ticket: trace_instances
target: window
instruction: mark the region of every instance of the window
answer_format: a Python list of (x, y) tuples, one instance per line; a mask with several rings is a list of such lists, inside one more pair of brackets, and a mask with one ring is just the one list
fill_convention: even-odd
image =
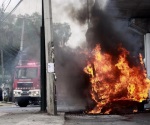
[(18, 68), (16, 71), (16, 78), (19, 79), (23, 79), (30, 78), (30, 79), (38, 77), (37, 76), (37, 70), (38, 72), (37, 68)]

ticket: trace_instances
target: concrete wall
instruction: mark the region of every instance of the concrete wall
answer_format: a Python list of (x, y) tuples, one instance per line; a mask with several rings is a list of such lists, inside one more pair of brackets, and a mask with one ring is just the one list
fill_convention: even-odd
[(145, 65), (147, 72), (147, 76), (150, 80), (150, 33), (147, 33), (144, 38), (144, 42), (145, 56)]

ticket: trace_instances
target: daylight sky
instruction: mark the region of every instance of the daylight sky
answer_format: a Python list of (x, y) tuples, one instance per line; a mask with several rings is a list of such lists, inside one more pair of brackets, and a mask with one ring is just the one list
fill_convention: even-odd
[[(37, 12), (41, 13), (41, 0), (23, 0), (23, 1), (18, 7), (14, 13), (17, 14), (24, 14), (25, 13), (32, 14), (33, 12)], [(11, 8), (14, 8), (20, 0), (11, 0), (11, 2), (9, 6), (6, 11), (9, 12), (13, 9)], [(10, 0), (0, 0), (0, 6), (2, 6), (3, 1), (4, 3), (4, 8), (7, 6)]]
[[(53, 20), (54, 23), (68, 23), (70, 25), (72, 34), (68, 42), (68, 45), (74, 48), (75, 47), (79, 45), (84, 42), (85, 42), (85, 35), (87, 28), (87, 24), (82, 26), (80, 25), (75, 21), (71, 19), (67, 13), (68, 10), (65, 8), (67, 7), (71, 4), (72, 5), (76, 8), (78, 9), (82, 7), (81, 0), (52, 0), (52, 4)], [(15, 11), (14, 14), (31, 14), (35, 12), (37, 12), (41, 14), (41, 10), (42, 6), (41, 4), (41, 0), (23, 0), (23, 1)], [(11, 11), (20, 0), (11, 0), (11, 2), (6, 11), (9, 12)], [(0, 7), (4, 1), (4, 8), (5, 8), (10, 0), (0, 0)], [(102, 6), (105, 7), (106, 3), (107, 0), (101, 0)], [(84, 1), (86, 0), (82, 0)]]

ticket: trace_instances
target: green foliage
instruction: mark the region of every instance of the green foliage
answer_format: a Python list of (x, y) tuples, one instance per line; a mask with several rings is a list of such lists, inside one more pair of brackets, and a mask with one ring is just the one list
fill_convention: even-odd
[[(14, 73), (13, 69), (14, 69), (16, 62), (18, 62), (18, 58), (20, 47), (21, 36), (23, 24), (23, 19), (24, 21), (24, 32), (23, 36), (24, 36), (23, 46), (24, 52), (28, 55), (28, 59), (32, 59), (35, 60), (40, 61), (40, 28), (42, 24), (42, 17), (41, 15), (37, 13), (33, 13), (32, 15), (24, 14), (26, 15), (10, 15), (4, 22), (3, 20), (7, 15), (9, 13), (2, 13), (0, 10), (0, 50), (2, 49), (4, 52), (4, 67), (6, 72), (12, 74)], [(53, 25), (54, 37), (54, 42), (56, 42), (58, 44), (63, 41), (65, 43), (67, 42), (71, 34), (70, 26), (66, 23), (62, 24), (58, 23), (56, 23)], [(0, 64), (1, 66), (1, 62)]]
[[(0, 24), (0, 51), (2, 48), (4, 55), (4, 67), (7, 72), (11, 74), (12, 69), (14, 69), (15, 65), (18, 61), (18, 54), (20, 49), (21, 33), (22, 33), (23, 21), (24, 20), (25, 27), (24, 30), (24, 35), (23, 33), (24, 38), (23, 47), (26, 52), (30, 54), (33, 49), (33, 45), (34, 46), (37, 48), (33, 51), (39, 54), (35, 57), (35, 54), (34, 57), (40, 59), (40, 52), (41, 51), (37, 52), (37, 50), (40, 50), (40, 34), (41, 19), (41, 15), (40, 15), (37, 13), (35, 13), (31, 15), (21, 15), (15, 16), (17, 15), (10, 15), (4, 22), (3, 20), (7, 15), (7, 13), (1, 13)], [(32, 49), (26, 49), (28, 48), (32, 48)]]
[(63, 24), (59, 23), (54, 23), (53, 26), (53, 32), (55, 33), (53, 33), (55, 45), (59, 45), (62, 41), (63, 43), (64, 44), (68, 41), (70, 36), (71, 36), (71, 31), (70, 26), (66, 23)]

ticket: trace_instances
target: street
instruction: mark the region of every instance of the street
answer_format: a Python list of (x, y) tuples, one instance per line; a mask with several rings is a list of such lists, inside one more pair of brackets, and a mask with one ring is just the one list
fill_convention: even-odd
[(40, 107), (38, 106), (30, 106), (22, 108), (20, 108), (20, 107), (15, 105), (14, 103), (9, 103), (11, 104), (7, 103), (0, 103), (0, 113), (11, 113), (15, 114), (16, 112), (16, 114), (25, 113), (32, 113), (30, 114), (34, 113), (38, 113), (40, 111)]
[(45, 113), (41, 113), (40, 111), (40, 107), (38, 106), (31, 106), (33, 105), (23, 108), (21, 108), (17, 106), (14, 104), (8, 104), (0, 103), (0, 125), (63, 125), (64, 122), (64, 118), (63, 114), (61, 114), (57, 116), (51, 116), (51, 117)]
[(67, 120), (65, 121), (65, 125), (149, 125), (150, 123), (150, 113), (142, 113), (140, 114), (121, 115), (106, 115), (90, 116), (67, 116)]
[(40, 112), (40, 108), (41, 107), (32, 105), (24, 108), (21, 108), (17, 106), (14, 104), (4, 103), (0, 103), (0, 125), (122, 125), (120, 124), (129, 125), (149, 125), (150, 123), (150, 114), (149, 112), (141, 113), (130, 114), (122, 115), (95, 115), (77, 114), (67, 114), (60, 112), (62, 113), (59, 112), (57, 116), (51, 116), (46, 113), (42, 113)]
[(150, 0), (61, 0), (0, 0), (0, 125), (150, 125), (150, 17)]

